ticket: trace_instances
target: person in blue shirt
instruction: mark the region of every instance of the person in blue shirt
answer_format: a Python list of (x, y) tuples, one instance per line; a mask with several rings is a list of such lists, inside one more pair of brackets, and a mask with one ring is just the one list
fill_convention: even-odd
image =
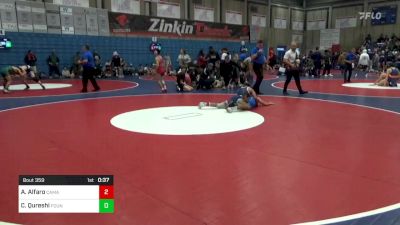
[(322, 66), (322, 55), (320, 51), (319, 52), (319, 47), (316, 47), (316, 48), (315, 52), (312, 53), (311, 58), (313, 60), (314, 66), (313, 75), (317, 77), (320, 77), (320, 74)]
[(355, 65), (356, 57), (357, 59), (355, 52), (356, 52), (354, 47), (347, 55), (345, 59), (345, 66), (344, 79), (344, 83), (349, 82), (351, 82), (352, 71)]
[(257, 94), (262, 94), (260, 91), (260, 86), (262, 82), (263, 78), (263, 65), (264, 65), (266, 61), (266, 57), (264, 53), (264, 44), (262, 40), (259, 40), (257, 43), (256, 47), (251, 51), (251, 58), (253, 66), (253, 70), (256, 75), (256, 81), (253, 87), (253, 89), (256, 93)]
[(81, 91), (82, 93), (86, 93), (87, 91), (87, 87), (89, 79), (90, 80), (94, 88), (93, 92), (94, 91), (99, 91), (100, 89), (95, 79), (95, 61), (93, 55), (90, 51), (90, 49), (89, 45), (84, 45), (82, 49), (82, 52), (81, 59), (77, 62), (82, 65), (83, 69), (82, 76), (82, 82), (83, 86)]

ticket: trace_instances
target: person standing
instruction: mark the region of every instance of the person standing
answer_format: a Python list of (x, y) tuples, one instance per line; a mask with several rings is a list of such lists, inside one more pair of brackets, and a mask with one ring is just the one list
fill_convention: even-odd
[(300, 79), (300, 68), (299, 70), (300, 63), (299, 54), (296, 52), (297, 44), (296, 42), (292, 42), (290, 46), (290, 48), (285, 54), (283, 60), (286, 70), (286, 80), (284, 86), (283, 93), (284, 95), (288, 95), (287, 88), (292, 78), (293, 77), (294, 77), (296, 85), (300, 94), (304, 94), (308, 93), (308, 91), (304, 91), (301, 86)]
[(37, 63), (37, 58), (35, 54), (35, 53), (30, 50), (28, 50), (27, 54), (25, 56), (24, 61), (26, 65), (30, 66), (32, 72), (36, 74), (37, 72), (36, 61)]
[(323, 58), (324, 60), (324, 64), (323, 75), (326, 77), (331, 76), (329, 77), (333, 77), (332, 73), (331, 75), (332, 61), (332, 55), (330, 51), (329, 50), (325, 50), (325, 53)]
[(258, 40), (256, 47), (251, 51), (251, 61), (252, 59), (253, 70), (256, 75), (256, 81), (253, 87), (253, 89), (256, 93), (257, 95), (262, 94), (260, 91), (260, 86), (262, 82), (263, 78), (263, 65), (264, 65), (266, 61), (266, 57), (264, 53), (264, 44), (262, 40)]
[(354, 69), (356, 57), (355, 52), (355, 48), (351, 48), (353, 49), (346, 55), (345, 62), (346, 67), (345, 65), (344, 79), (344, 83), (349, 82), (351, 82), (351, 77), (353, 69)]
[(314, 68), (313, 75), (317, 77), (320, 77), (320, 74), (322, 66), (322, 61), (321, 63), (322, 57), (320, 50), (319, 52), (319, 47), (316, 47), (315, 53), (314, 51), (311, 57), (313, 60), (314, 64)]
[(51, 78), (53, 75), (54, 74), (58, 75), (60, 78), (61, 74), (61, 73), (59, 69), (59, 59), (55, 52), (55, 50), (53, 50), (47, 59), (47, 61), (49, 69), (49, 77)]
[(154, 69), (154, 73), (155, 79), (159, 85), (162, 93), (167, 93), (167, 87), (163, 77), (165, 74), (166, 73), (165, 62), (161, 54), (161, 52), (159, 49), (155, 49), (154, 52), (155, 60)]
[(358, 65), (358, 66), (362, 73), (365, 73), (365, 77), (367, 77), (368, 73), (369, 66), (370, 62), (370, 59), (369, 54), (368, 54), (366, 49), (365, 48), (362, 52), (362, 53), (359, 58)]
[(82, 49), (83, 52), (81, 58), (78, 62), (78, 63), (82, 65), (83, 69), (82, 76), (82, 82), (83, 86), (81, 91), (82, 93), (86, 93), (87, 91), (87, 87), (89, 79), (94, 87), (94, 91), (98, 91), (101, 89), (100, 88), (97, 83), (94, 76), (95, 68), (95, 64), (93, 55), (90, 51), (90, 49), (89, 45), (84, 45)]

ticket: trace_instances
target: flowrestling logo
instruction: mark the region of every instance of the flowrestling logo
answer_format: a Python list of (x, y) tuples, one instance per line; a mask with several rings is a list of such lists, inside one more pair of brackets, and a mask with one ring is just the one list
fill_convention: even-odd
[(370, 18), (374, 20), (378, 20), (382, 18), (382, 13), (378, 12), (374, 13), (375, 12), (359, 12), (360, 18), (359, 16), (360, 20), (368, 20)]

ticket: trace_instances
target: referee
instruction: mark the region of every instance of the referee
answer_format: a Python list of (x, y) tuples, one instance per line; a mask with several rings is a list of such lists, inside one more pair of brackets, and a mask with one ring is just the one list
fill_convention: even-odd
[(286, 72), (286, 81), (284, 85), (283, 93), (284, 95), (288, 95), (287, 88), (292, 78), (293, 77), (294, 77), (296, 85), (300, 94), (305, 94), (309, 92), (303, 90), (301, 86), (299, 74), (300, 73), (300, 69), (299, 67), (300, 61), (298, 53), (296, 52), (297, 44), (296, 42), (292, 42), (290, 46), (290, 49), (286, 52), (284, 56), (283, 63), (285, 64)]
[(86, 94), (87, 90), (88, 82), (90, 80), (94, 88), (93, 92), (94, 91), (99, 91), (100, 89), (94, 77), (95, 69), (95, 63), (93, 55), (89, 50), (90, 49), (89, 45), (84, 45), (82, 49), (83, 52), (81, 58), (77, 63), (82, 64), (83, 68), (82, 77), (82, 82), (83, 86), (81, 92)]
[(256, 74), (256, 81), (253, 87), (253, 89), (256, 93), (257, 95), (262, 94), (260, 91), (260, 86), (263, 80), (263, 65), (265, 64), (266, 60), (266, 58), (263, 51), (264, 45), (262, 40), (259, 40), (257, 43), (256, 47), (251, 51), (251, 58), (253, 66), (254, 73)]

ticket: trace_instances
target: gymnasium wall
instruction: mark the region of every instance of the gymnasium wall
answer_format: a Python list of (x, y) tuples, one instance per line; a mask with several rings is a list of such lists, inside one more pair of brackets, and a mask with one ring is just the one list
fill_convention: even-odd
[[(60, 59), (60, 67), (70, 66), (72, 62), (72, 58), (76, 52), (81, 50), (81, 47), (85, 44), (89, 44), (92, 50), (96, 51), (101, 55), (103, 63), (107, 60), (111, 58), (113, 51), (118, 51), (121, 56), (128, 62), (136, 66), (140, 64), (152, 64), (154, 58), (152, 54), (149, 50), (149, 46), (151, 42), (151, 38), (135, 37), (136, 38), (95, 36), (73, 35), (46, 34), (34, 33), (18, 33), (8, 32), (6, 36), (13, 41), (14, 47), (11, 49), (0, 49), (0, 66), (9, 65), (16, 65), (23, 64), (24, 56), (29, 48), (36, 53), (38, 58), (38, 66), (41, 71), (47, 73), (48, 68), (46, 63), (46, 59), (53, 49), (55, 50)], [(164, 54), (170, 55), (174, 65), (176, 65), (176, 59), (179, 53), (180, 48), (185, 48), (192, 57), (195, 60), (200, 49), (204, 49), (207, 53), (209, 45), (219, 49), (226, 47), (232, 51), (238, 52), (240, 48), (240, 42), (212, 41), (203, 41), (183, 39), (167, 39), (159, 38), (158, 40), (162, 45)], [(247, 44), (248, 49), (254, 47), (254, 44)]]
[[(307, 20), (313, 19), (322, 15), (326, 15), (327, 24), (326, 28), (335, 28), (335, 23), (337, 18), (357, 17), (357, 23), (356, 27), (348, 28), (341, 28), (340, 33), (340, 42), (342, 49), (348, 50), (353, 47), (358, 47), (363, 41), (367, 34), (370, 34), (375, 41), (381, 33), (390, 35), (394, 32), (398, 37), (400, 34), (400, 1), (392, 0), (357, 0), (353, 1), (339, 0), (309, 0), (306, 5), (307, 11)], [(398, 10), (397, 20), (396, 24), (390, 25), (371, 25), (371, 20), (359, 20), (359, 12), (371, 12), (373, 7), (380, 6), (384, 6), (386, 5), (397, 5)], [(319, 31), (305, 31), (306, 47), (308, 49), (313, 49), (319, 45)]]

